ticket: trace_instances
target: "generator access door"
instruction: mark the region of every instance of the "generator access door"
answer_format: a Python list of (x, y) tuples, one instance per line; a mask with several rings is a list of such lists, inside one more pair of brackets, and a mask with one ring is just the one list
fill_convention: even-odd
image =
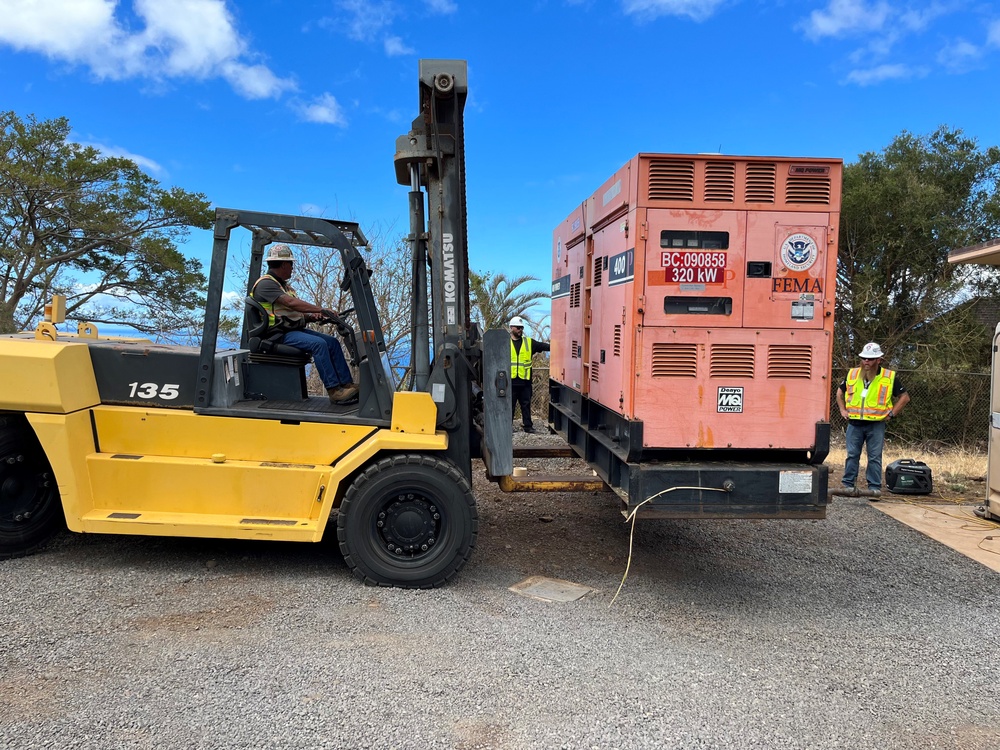
[(743, 325), (749, 327), (790, 329), (821, 329), (832, 320), (833, 304), (833, 281), (836, 270), (836, 257), (828, 248), (828, 214), (819, 214), (752, 211), (747, 213), (747, 243)]

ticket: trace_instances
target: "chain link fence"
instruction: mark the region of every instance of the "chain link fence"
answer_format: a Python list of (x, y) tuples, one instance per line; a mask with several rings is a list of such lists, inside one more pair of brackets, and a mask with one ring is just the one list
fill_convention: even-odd
[[(888, 437), (899, 444), (932, 451), (954, 448), (986, 452), (990, 414), (990, 373), (967, 373), (918, 370), (914, 371), (900, 370), (896, 374), (912, 399), (899, 419), (892, 420), (888, 428)], [(548, 413), (548, 390), (549, 368), (534, 366), (533, 371), (532, 411), (536, 422), (544, 424)], [(836, 389), (844, 377), (844, 372), (834, 383), (831, 390), (831, 424), (832, 440), (836, 443), (843, 444), (847, 421), (840, 416), (836, 401)]]
[[(897, 376), (911, 398), (900, 418), (890, 421), (886, 435), (900, 444), (933, 451), (955, 448), (986, 452), (990, 414), (990, 373), (976, 372), (955, 372), (920, 370), (898, 370)], [(833, 386), (831, 414), (831, 427), (834, 439), (842, 439), (846, 429), (846, 421), (840, 416), (834, 391), (844, 378), (843, 372)]]

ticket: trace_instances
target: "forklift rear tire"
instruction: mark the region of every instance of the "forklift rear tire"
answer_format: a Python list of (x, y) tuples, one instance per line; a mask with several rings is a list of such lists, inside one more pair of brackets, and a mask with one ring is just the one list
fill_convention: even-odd
[(65, 524), (56, 481), (50, 465), (36, 437), (27, 422), (21, 416), (1, 415), (0, 420), (0, 559), (21, 557), (32, 553), (44, 546)]
[(338, 514), (338, 542), (346, 563), (356, 576), (367, 584), (408, 588), (431, 588), (441, 586), (455, 576), (468, 560), (475, 545), (478, 529), (478, 514), (469, 482), (455, 466), (447, 461), (418, 454), (402, 454), (384, 458), (361, 473), (348, 488)]

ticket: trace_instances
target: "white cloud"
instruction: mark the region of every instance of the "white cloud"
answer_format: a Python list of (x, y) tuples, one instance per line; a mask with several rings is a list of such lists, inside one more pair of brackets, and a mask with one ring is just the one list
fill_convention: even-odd
[(623, 10), (626, 15), (634, 15), (643, 20), (652, 20), (662, 16), (685, 16), (697, 21), (701, 21), (710, 17), (725, 0), (623, 0)]
[(325, 93), (315, 98), (312, 102), (293, 105), (293, 107), (305, 121), (325, 124), (346, 125), (346, 120), (342, 108), (333, 95)]
[(425, 0), (426, 5), (431, 12), (445, 15), (457, 12), (458, 8), (457, 3), (453, 2), (453, 0)]
[(394, 36), (388, 36), (384, 41), (384, 46), (386, 54), (390, 57), (408, 55), (414, 54), (415, 50), (407, 46), (400, 37)]
[(122, 157), (131, 160), (141, 167), (146, 173), (151, 173), (155, 176), (160, 177), (164, 174), (164, 169), (159, 163), (152, 159), (130, 152), (123, 148), (115, 146), (107, 146), (102, 144), (74, 139), (81, 146), (94, 148), (107, 157)]
[(247, 65), (234, 61), (228, 61), (221, 65), (221, 74), (239, 94), (248, 99), (274, 98), (287, 90), (293, 91), (298, 88), (292, 79), (280, 79), (270, 69), (263, 65)]
[(883, 27), (891, 12), (890, 6), (885, 2), (879, 2), (870, 6), (863, 0), (830, 0), (827, 10), (814, 10), (804, 24), (805, 33), (812, 39), (827, 37), (840, 37), (855, 34), (876, 31)]
[(295, 86), (292, 81), (279, 78), (265, 66), (251, 62), (247, 42), (240, 36), (224, 0), (132, 0), (132, 10), (143, 26), (135, 32), (115, 15), (119, 0), (0, 0), (0, 41), (20, 50), (37, 52), (52, 58), (87, 66), (99, 78), (122, 79), (135, 77), (159, 80), (178, 78), (208, 79), (221, 76), (246, 98), (275, 97)]
[(379, 2), (371, 2), (371, 0), (342, 0), (337, 4), (347, 14), (346, 33), (349, 38), (359, 41), (370, 41), (378, 36), (381, 31), (391, 25), (396, 14), (396, 10), (392, 3), (387, 1)]
[(847, 77), (847, 81), (863, 86), (868, 86), (888, 80), (901, 80), (913, 77), (919, 73), (904, 64), (886, 64), (867, 69), (854, 70)]
[(991, 45), (1000, 47), (1000, 19), (991, 23), (988, 30), (988, 43)]
[(51, 57), (74, 59), (89, 45), (104, 46), (110, 42), (114, 25), (113, 18), (116, 0), (66, 0), (62, 2), (49, 2), (34, 0), (0, 0), (0, 18), (4, 19), (0, 27), (0, 41), (20, 50), (38, 51)]
[(964, 72), (970, 70), (982, 56), (982, 51), (978, 46), (960, 39), (949, 44), (938, 53), (936, 61), (951, 72)]

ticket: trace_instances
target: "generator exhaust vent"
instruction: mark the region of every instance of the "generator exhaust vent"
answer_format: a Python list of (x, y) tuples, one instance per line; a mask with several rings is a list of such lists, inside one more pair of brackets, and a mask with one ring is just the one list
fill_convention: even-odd
[(711, 346), (710, 365), (710, 378), (753, 378), (755, 370), (754, 365), (754, 344), (715, 344)]
[(789, 345), (773, 344), (768, 347), (767, 362), (767, 378), (796, 379), (810, 379), (812, 375), (812, 348), (807, 345)]
[(652, 348), (652, 377), (677, 378), (697, 378), (697, 344), (677, 343), (653, 343)]
[(746, 167), (745, 203), (764, 203), (771, 204), (775, 203), (776, 181), (776, 167), (775, 163), (749, 162)]
[(724, 202), (731, 203), (735, 202), (736, 180), (736, 168), (734, 162), (714, 162), (710, 161), (706, 163), (705, 182), (705, 193), (704, 198), (706, 202)]
[(649, 167), (649, 199), (688, 202), (694, 202), (695, 165), (693, 161), (671, 160), (651, 160)]
[(831, 185), (830, 176), (789, 176), (786, 185), (785, 203), (791, 203), (825, 205), (830, 205)]

